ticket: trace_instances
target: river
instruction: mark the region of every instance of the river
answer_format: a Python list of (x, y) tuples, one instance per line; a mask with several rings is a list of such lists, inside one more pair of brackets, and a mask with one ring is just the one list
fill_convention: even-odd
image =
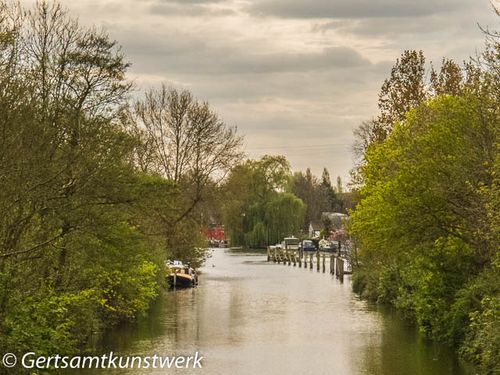
[[(135, 325), (118, 329), (106, 336), (104, 350), (125, 354), (159, 355), (194, 354), (197, 350), (203, 357), (201, 369), (109, 371), (109, 373), (152, 374), (181, 373), (186, 374), (345, 374), (434, 374), (469, 374), (449, 349), (429, 342), (401, 320), (394, 312), (384, 310), (359, 299), (352, 291), (348, 276), (342, 284), (329, 274), (307, 269), (267, 262), (264, 254), (214, 248), (200, 276), (200, 283), (197, 288), (167, 292), (160, 297), (147, 318), (142, 319)], [(101, 370), (92, 373), (107, 373)]]

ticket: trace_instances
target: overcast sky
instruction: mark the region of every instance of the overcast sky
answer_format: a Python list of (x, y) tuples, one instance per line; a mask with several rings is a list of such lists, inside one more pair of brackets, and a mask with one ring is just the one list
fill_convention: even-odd
[(85, 24), (103, 26), (121, 45), (132, 65), (130, 75), (135, 81), (139, 90), (165, 83), (180, 88), (188, 88), (200, 99), (208, 101), (228, 125), (236, 125), (244, 137), (248, 156), (255, 158), (267, 153), (286, 155), (295, 171), (310, 167), (318, 175), (325, 166), (333, 176), (340, 175), (346, 182), (352, 163), (350, 148), (353, 140), (352, 130), (362, 121), (377, 114), (377, 95), (382, 82), (388, 75), (395, 60), (404, 49), (422, 49), (428, 60), (437, 63), (445, 56), (461, 61), (483, 48), (483, 37), (477, 25), (497, 27), (498, 21), (488, 0), (200, 0), (63, 0), (64, 4)]

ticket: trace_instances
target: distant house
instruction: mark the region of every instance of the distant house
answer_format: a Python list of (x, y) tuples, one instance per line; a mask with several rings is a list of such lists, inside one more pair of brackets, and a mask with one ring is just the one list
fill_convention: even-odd
[(322, 228), (322, 224), (319, 222), (310, 222), (309, 225), (308, 233), (310, 238), (318, 238), (320, 237), (320, 233)]
[(209, 228), (205, 228), (204, 227), (203, 232), (205, 239), (210, 240), (223, 241), (225, 238), (225, 234), (224, 227), (221, 225), (211, 224)]

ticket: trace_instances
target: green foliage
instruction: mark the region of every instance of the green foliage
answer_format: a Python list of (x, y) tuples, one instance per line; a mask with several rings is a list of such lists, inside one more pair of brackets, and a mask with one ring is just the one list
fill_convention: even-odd
[(490, 368), (498, 361), (498, 351), (494, 350), (495, 341), (490, 327), (494, 322), (494, 310), (498, 308), (498, 290), (481, 281), (489, 271), (492, 257), (498, 250), (493, 234), (496, 229), (498, 190), (494, 189), (494, 161), (498, 133), (496, 113), (484, 109), (484, 100), (475, 96), (454, 97), (440, 96), (425, 103), (410, 111), (403, 122), (396, 123), (392, 131), (384, 142), (370, 145), (366, 154), (366, 165), (362, 168), (365, 184), (361, 191), (362, 199), (351, 217), (350, 230), (360, 245), (360, 264), (354, 276), (354, 288), (366, 297), (397, 306), (425, 332), (436, 339), (461, 346), (464, 354)]
[(150, 262), (145, 262), (136, 267), (123, 272), (116, 270), (99, 275), (98, 283), (102, 296), (102, 303), (103, 312), (108, 320), (115, 322), (125, 321), (135, 318), (137, 314), (141, 314), (147, 311), (150, 302), (157, 294), (157, 286), (156, 279), (158, 270), (158, 266)]
[[(203, 252), (194, 246), (200, 243), (199, 225), (184, 213), (189, 211), (183, 191), (194, 184), (171, 180), (141, 168), (137, 153), (145, 148), (144, 140), (123, 121), (122, 106), (126, 101), (130, 83), (124, 79), (128, 65), (118, 47), (105, 33), (80, 27), (57, 3), (38, 2), (29, 13), (14, 3), (6, 5), (0, 0), (0, 196), (0, 352), (35, 351), (40, 354), (71, 353), (91, 350), (107, 328), (121, 322), (130, 321), (145, 313), (165, 282), (165, 261), (170, 255), (198, 266), (203, 259)], [(225, 159), (225, 166), (230, 167), (230, 159)]]
[(268, 243), (267, 229), (264, 223), (258, 220), (251, 228), (251, 232), (245, 233), (245, 240), (244, 244), (251, 248), (256, 248), (260, 247), (264, 244)]
[[(317, 225), (323, 221), (322, 212), (345, 212), (346, 203), (343, 198), (340, 176), (338, 179), (337, 191), (333, 188), (328, 170), (324, 167), (321, 180), (314, 176), (308, 167), (305, 172), (296, 172), (290, 179), (288, 190), (302, 200), (306, 206), (303, 225), (303, 229), (307, 232), (311, 223)], [(327, 229), (325, 232), (330, 233)], [(325, 224), (322, 228), (325, 229)]]
[(45, 294), (36, 298), (25, 298), (19, 299), (12, 313), (4, 321), (4, 347), (21, 352), (35, 351), (41, 354), (66, 353), (74, 353), (78, 345), (84, 343), (92, 337), (93, 332), (100, 324), (97, 315), (98, 302), (95, 290), (84, 290), (75, 294), (68, 293), (59, 295), (47, 290)]
[(205, 239), (201, 236), (201, 230), (199, 224), (193, 220), (187, 220), (177, 223), (174, 228), (168, 232), (167, 244), (168, 250), (168, 258), (173, 259), (180, 260), (187, 264), (189, 264), (193, 267), (199, 267), (205, 259), (206, 245)]
[(268, 241), (271, 243), (278, 243), (285, 237), (290, 236), (299, 232), (302, 226), (302, 223), (305, 211), (305, 206), (301, 199), (290, 193), (283, 193), (279, 194), (267, 204), (264, 216), (265, 222), (269, 229), (269, 236)]
[(471, 321), (465, 341), (461, 347), (461, 352), (467, 359), (480, 364), (481, 369), (485, 372), (494, 374), (500, 366), (500, 328), (500, 299), (497, 294), (491, 297), (485, 297), (481, 302), (481, 309), (471, 312), (469, 316), (470, 321)]
[(482, 310), (471, 313), (470, 317), (471, 323), (467, 339), (462, 347), (464, 355), (480, 365), (486, 371), (493, 373), (500, 367), (500, 329), (499, 331), (500, 322), (499, 318), (500, 314), (500, 300), (497, 295), (490, 298), (486, 296), (481, 302)]
[(225, 195), (224, 214), (225, 228), (229, 234), (231, 243), (235, 245), (244, 245), (250, 247), (261, 247), (281, 241), (283, 237), (298, 233), (303, 225), (305, 206), (303, 202), (293, 194), (284, 192), (289, 183), (290, 175), (290, 167), (287, 160), (280, 156), (265, 156), (257, 161), (249, 161), (234, 168), (224, 186)]

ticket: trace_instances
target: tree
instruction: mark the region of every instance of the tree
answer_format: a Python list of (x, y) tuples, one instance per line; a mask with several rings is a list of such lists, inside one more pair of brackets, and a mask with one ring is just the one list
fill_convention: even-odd
[[(497, 127), (498, 113), (478, 110), (482, 107), (480, 98), (471, 96), (461, 97), (441, 96), (410, 111), (403, 122), (397, 124), (385, 142), (369, 149), (365, 171), (365, 185), (362, 190), (363, 198), (351, 217), (350, 230), (360, 245), (360, 265), (356, 274), (355, 286), (369, 297), (396, 305), (417, 322), (420, 328), (438, 339), (452, 344), (460, 343), (467, 333), (471, 314), (477, 314), (485, 308), (478, 303), (484, 297), (477, 294), (477, 287), (471, 287), (490, 274), (495, 252), (495, 242), (485, 240), (483, 218), (489, 207), (482, 192), (491, 188), (493, 181), (494, 150), (498, 141)], [(498, 293), (484, 289), (483, 293)]]
[[(395, 123), (403, 121), (407, 112), (424, 101), (428, 96), (425, 81), (425, 58), (422, 51), (405, 50), (392, 68), (390, 77), (384, 81), (380, 91), (378, 103), (379, 113), (376, 118), (363, 122), (353, 131), (354, 137), (353, 150), (355, 158), (355, 167), (350, 171), (351, 178), (350, 185), (353, 191), (358, 191), (364, 184), (364, 173), (363, 168), (366, 162), (365, 156), (371, 146), (383, 142), (391, 132)], [(444, 72), (440, 77), (446, 76)]]
[(498, 32), (483, 30), (486, 35), (486, 51), (465, 63), (463, 68), (451, 60), (443, 59), (439, 72), (431, 67), (430, 82), (424, 84), (424, 55), (407, 51), (396, 64), (389, 79), (385, 81), (379, 99), (380, 114), (375, 120), (361, 124), (355, 132), (357, 164), (352, 172), (353, 184), (358, 190), (358, 204), (351, 218), (349, 230), (359, 248), (359, 261), (353, 277), (353, 288), (367, 297), (392, 304), (399, 308), (423, 330), (437, 339), (459, 348), (460, 353), (469, 360), (477, 363), (485, 373), (493, 373), (500, 363), (498, 352), (499, 301), (498, 220), (498, 149), (500, 45)]
[[(101, 131), (108, 134), (110, 130), (115, 128), (103, 114), (112, 117), (117, 105), (122, 101), (131, 84), (124, 82), (124, 74), (128, 65), (116, 45), (104, 34), (80, 28), (76, 21), (70, 19), (59, 4), (50, 5), (43, 1), (37, 3), (33, 11), (28, 12), (26, 16), (16, 7), (3, 7), (8, 17), (15, 20), (9, 35), (9, 51), (4, 62), (4, 89), (3, 148), (0, 164), (10, 179), (10, 186), (15, 187), (18, 207), (14, 210), (22, 214), (5, 227), (17, 226), (20, 219), (26, 224), (13, 236), (12, 230), (4, 242), (4, 248), (11, 249), (1, 256), (20, 251), (32, 252), (43, 248), (52, 242), (49, 237), (43, 236), (38, 243), (33, 243), (31, 249), (15, 250), (12, 245), (19, 242), (23, 232), (41, 212), (55, 212), (61, 201), (83, 188), (95, 171), (89, 168), (87, 152), (97, 158), (108, 156), (89, 149), (95, 146), (96, 137), (88, 137), (92, 133)], [(22, 124), (12, 122), (10, 117), (19, 115), (23, 107)], [(27, 150), (20, 151), (18, 138), (22, 134)], [(72, 223), (63, 223), (61, 234), (66, 233), (72, 227)], [(61, 236), (46, 231), (55, 240)], [(29, 207), (22, 207), (27, 201), (31, 202)], [(52, 198), (47, 201), (47, 194)], [(37, 142), (32, 141), (36, 136)]]
[(271, 193), (271, 195), (277, 192), (283, 192), (288, 184), (291, 172), (290, 164), (284, 156), (278, 155), (264, 155), (257, 163), (253, 163), (254, 172), (253, 187), (259, 196), (265, 200)]
[(450, 59), (443, 58), (440, 71), (438, 72), (431, 66), (431, 76), (430, 80), (431, 84), (431, 88), (433, 95), (440, 95), (445, 94), (458, 96), (463, 92), (463, 72), (460, 66), (452, 60)]
[(344, 205), (343, 201), (341, 197), (342, 191), (341, 181), (340, 176), (338, 176), (336, 190), (332, 185), (329, 172), (325, 167), (322, 174), (322, 181), (321, 185), (325, 195), (327, 195), (329, 203), (329, 208), (324, 211), (344, 212)]
[(162, 85), (160, 89), (148, 91), (143, 100), (136, 101), (132, 110), (128, 112), (128, 124), (134, 129), (136, 134), (142, 135), (143, 144), (147, 146), (137, 156), (140, 165), (146, 170), (163, 176), (173, 181), (181, 188), (184, 193), (186, 201), (173, 224), (180, 222), (189, 215), (200, 201), (204, 199), (205, 187), (212, 181), (219, 183), (242, 156), (241, 148), (242, 138), (236, 134), (236, 128), (227, 127), (206, 102), (198, 102), (189, 91), (179, 91)]
[(337, 177), (336, 191), (337, 193), (342, 194), (343, 192), (343, 187), (342, 180), (340, 176)]
[(290, 167), (288, 162), (284, 157), (267, 155), (256, 161), (250, 160), (234, 168), (223, 185), (224, 194), (224, 205), (223, 212), (225, 227), (230, 236), (231, 243), (238, 245), (243, 245), (251, 247), (260, 247), (281, 241), (282, 237), (297, 233), (303, 224), (305, 207), (302, 201), (294, 195), (284, 191), (290, 180)]
[(396, 122), (402, 121), (409, 110), (417, 106), (425, 100), (426, 96), (425, 84), (424, 80), (425, 76), (425, 58), (422, 51), (406, 50), (396, 62), (392, 69), (390, 78), (386, 79), (381, 88), (378, 105), (380, 110), (380, 114), (376, 122), (376, 126), (374, 130), (374, 136), (379, 141), (384, 140), (387, 136)]
[(254, 184), (255, 167), (251, 165), (256, 161), (247, 161), (234, 167), (226, 180), (221, 187), (223, 207), (222, 206), (223, 221), (225, 225), (225, 230), (233, 245), (241, 245), (245, 243), (245, 233), (249, 230), (244, 226), (248, 209), (251, 203), (257, 199), (257, 193), (254, 188), (259, 187)]
[(431, 64), (430, 79), (426, 82), (425, 58), (422, 51), (405, 51), (396, 62), (391, 71), (391, 76), (383, 82), (379, 96), (379, 113), (377, 117), (371, 120), (362, 122), (353, 132), (355, 138), (352, 149), (355, 157), (355, 167), (350, 171), (351, 177), (350, 185), (353, 190), (359, 190), (364, 182), (364, 176), (363, 167), (366, 161), (365, 156), (371, 146), (384, 141), (390, 133), (397, 122), (405, 121), (405, 116), (408, 111), (422, 103), (427, 99), (440, 95), (452, 95), (457, 96), (467, 93), (477, 95), (484, 85), (482, 81), (484, 74), (478, 69), (477, 64), (465, 63), (463, 69), (451, 59), (443, 58), (441, 66), (438, 71)]
[(0, 4), (0, 205), (0, 350), (74, 353), (79, 350), (88, 350), (104, 328), (145, 312), (164, 278), (164, 253), (160, 244), (165, 239), (150, 233), (159, 217), (158, 207), (169, 208), (174, 187), (167, 180), (138, 173), (135, 167), (133, 153), (139, 140), (118, 122), (119, 107), (125, 102), (130, 83), (124, 79), (128, 65), (117, 46), (105, 33), (80, 27), (60, 5), (40, 1), (29, 12), (16, 4)]
[(329, 192), (320, 182), (316, 176), (313, 176), (309, 168), (308, 167), (305, 173), (300, 172), (296, 172), (293, 176), (290, 183), (290, 192), (300, 198), (306, 204), (306, 210), (304, 218), (303, 229), (306, 231), (311, 223), (318, 223), (321, 218), (321, 213), (331, 209), (331, 204)]
[(269, 237), (266, 242), (266, 244), (280, 242), (285, 237), (293, 235), (298, 233), (302, 227), (305, 209), (305, 206), (301, 199), (290, 193), (283, 193), (277, 195), (273, 200), (268, 203), (265, 214), (265, 222), (268, 227), (269, 233)]

